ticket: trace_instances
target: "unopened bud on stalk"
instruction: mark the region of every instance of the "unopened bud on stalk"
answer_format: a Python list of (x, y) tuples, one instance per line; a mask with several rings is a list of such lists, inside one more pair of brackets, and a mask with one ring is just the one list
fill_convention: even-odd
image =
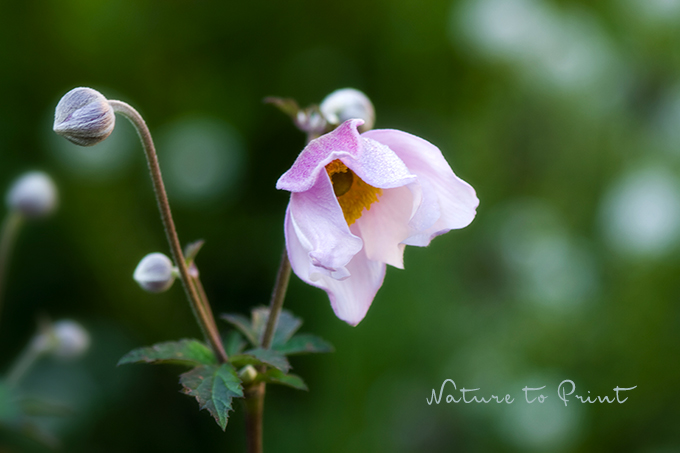
[(92, 146), (107, 138), (114, 129), (115, 121), (115, 114), (107, 99), (99, 92), (90, 88), (80, 87), (72, 90), (65, 94), (57, 105), (55, 113), (54, 130), (57, 134), (62, 135), (70, 141), (81, 146)]
[(350, 88), (345, 88), (333, 92), (326, 97), (319, 106), (321, 112), (330, 124), (338, 125), (349, 119), (359, 118), (364, 120), (364, 124), (358, 128), (362, 132), (372, 129), (375, 121), (375, 110), (370, 100), (365, 94), (358, 90)]
[(53, 354), (58, 357), (65, 358), (74, 358), (80, 356), (86, 352), (90, 344), (90, 337), (88, 332), (78, 322), (66, 319), (55, 322), (52, 328), (52, 333), (54, 340), (54, 345)]
[(239, 371), (239, 376), (243, 384), (247, 385), (254, 381), (258, 374), (256, 369), (251, 365), (247, 365)]
[(148, 292), (157, 293), (163, 292), (169, 289), (174, 282), (177, 275), (177, 272), (171, 260), (165, 255), (161, 253), (152, 253), (145, 256), (140, 262), (134, 272), (133, 277), (142, 288)]
[(14, 211), (18, 212), (26, 217), (33, 218), (42, 217), (50, 214), (56, 209), (58, 200), (56, 187), (51, 178), (44, 172), (35, 171), (27, 173), (21, 176), (14, 182), (6, 196), (6, 201), (9, 208)]

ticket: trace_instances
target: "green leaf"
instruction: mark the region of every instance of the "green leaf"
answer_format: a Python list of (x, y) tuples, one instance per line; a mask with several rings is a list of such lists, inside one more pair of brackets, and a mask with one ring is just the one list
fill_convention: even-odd
[(243, 398), (243, 389), (235, 369), (231, 364), (225, 363), (220, 365), (202, 365), (180, 375), (180, 382), (184, 388), (183, 393), (196, 398), (199, 404), (200, 410), (207, 409), (224, 432), (226, 428), (229, 413), (232, 409), (232, 398)]
[(286, 374), (281, 371), (277, 369), (269, 369), (266, 373), (259, 375), (259, 379), (267, 383), (285, 385), (296, 389), (303, 390), (308, 390), (308, 389), (304, 381), (299, 376), (292, 374)]
[(290, 369), (290, 364), (284, 355), (277, 351), (264, 349), (260, 348), (256, 348), (243, 353), (230, 356), (230, 362), (238, 368), (240, 368), (246, 365), (252, 365), (256, 366), (263, 365), (268, 365), (278, 369), (285, 373), (287, 373)]
[(240, 314), (222, 314), (220, 317), (231, 324), (239, 330), (254, 347), (259, 346), (258, 336), (257, 335), (252, 328), (250, 319)]
[[(289, 311), (284, 309), (281, 312), (278, 319), (272, 345), (283, 344), (290, 339), (296, 331), (300, 328), (303, 323), (301, 319), (296, 317)], [(253, 317), (252, 327), (261, 343), (264, 334), (269, 314), (269, 308), (263, 307), (259, 307), (252, 310), (252, 319)]]
[(145, 347), (136, 349), (128, 353), (120, 359), (117, 365), (136, 363), (165, 363), (185, 365), (189, 366), (208, 365), (217, 363), (214, 353), (204, 344), (195, 339), (183, 339), (176, 342), (169, 342), (159, 343), (150, 347)]
[(275, 345), (271, 348), (285, 355), (291, 355), (313, 353), (326, 353), (333, 352), (334, 350), (333, 346), (328, 342), (317, 336), (312, 334), (297, 334), (288, 340), (285, 344)]
[(226, 353), (229, 356), (235, 355), (241, 353), (244, 349), (246, 347), (247, 343), (243, 338), (239, 332), (235, 331), (230, 331), (226, 336), (223, 341)]

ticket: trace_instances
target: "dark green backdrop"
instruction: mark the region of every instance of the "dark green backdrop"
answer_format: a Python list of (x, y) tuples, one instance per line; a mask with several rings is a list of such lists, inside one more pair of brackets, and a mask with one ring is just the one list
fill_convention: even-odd
[[(75, 86), (89, 86), (137, 106), (154, 133), (181, 240), (207, 240), (197, 262), (216, 312), (243, 312), (268, 300), (283, 242), (282, 222), (288, 194), (275, 191), (275, 183), (301, 150), (305, 139), (283, 115), (261, 102), (266, 95), (290, 96), (305, 104), (317, 102), (334, 89), (350, 86), (363, 90), (375, 103), (378, 128), (397, 128), (424, 137), (440, 147), (456, 173), (476, 188), (481, 204), (472, 226), (437, 238), (428, 249), (406, 248), (404, 271), (391, 268), (366, 318), (354, 329), (334, 317), (325, 293), (293, 278), (285, 306), (305, 319), (303, 330), (321, 335), (336, 346), (335, 354), (294, 359), (295, 372), (306, 378), (310, 393), (271, 386), (266, 400), (265, 445), (268, 452), (630, 451), (663, 452), (680, 449), (680, 310), (679, 306), (680, 160), (680, 2), (656, 0), (561, 1), (508, 0), (329, 2), (310, 1), (3, 0), (0, 4), (0, 185), (4, 189), (23, 171), (40, 168), (54, 176), (62, 201), (57, 215), (23, 229), (15, 253), (0, 325), (0, 369), (5, 371), (34, 331), (38, 314), (79, 319), (92, 333), (93, 345), (86, 359), (69, 364), (44, 360), (27, 377), (25, 385), (76, 407), (75, 416), (44, 422), (61, 438), (65, 452), (244, 451), (243, 419), (239, 408), (223, 434), (205, 411), (198, 413), (195, 401), (178, 393), (177, 369), (145, 366), (114, 367), (119, 357), (132, 348), (161, 341), (200, 335), (178, 285), (163, 295), (144, 294), (130, 277), (137, 263), (147, 252), (168, 252), (141, 150), (130, 126), (121, 119), (106, 149), (75, 149), (51, 132), (52, 114), (61, 95)], [(444, 404), (430, 406), (425, 402), (447, 377), (483, 396), (511, 393), (516, 400), (512, 405)], [(624, 404), (561, 404), (555, 390), (563, 379), (573, 379), (580, 394), (613, 395), (612, 388), (637, 386)], [(545, 386), (546, 403), (526, 404), (521, 388)]]

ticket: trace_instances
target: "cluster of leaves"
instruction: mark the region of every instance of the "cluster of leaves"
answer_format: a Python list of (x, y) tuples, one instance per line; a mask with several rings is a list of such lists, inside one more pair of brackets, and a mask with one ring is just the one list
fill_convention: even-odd
[(120, 359), (118, 365), (134, 363), (173, 364), (188, 366), (191, 370), (179, 375), (183, 393), (196, 398), (201, 409), (207, 409), (221, 428), (225, 431), (233, 399), (244, 397), (244, 386), (266, 383), (284, 385), (307, 391), (307, 386), (299, 376), (289, 373), (291, 367), (287, 356), (311, 353), (332, 352), (333, 348), (328, 342), (312, 334), (296, 334), (303, 322), (285, 309), (281, 312), (270, 349), (260, 347), (269, 315), (269, 308), (258, 307), (252, 310), (251, 318), (238, 314), (226, 314), (221, 317), (235, 328), (226, 334), (224, 345), (229, 359), (227, 363), (219, 363), (213, 351), (203, 342), (193, 339), (166, 342), (133, 350)]

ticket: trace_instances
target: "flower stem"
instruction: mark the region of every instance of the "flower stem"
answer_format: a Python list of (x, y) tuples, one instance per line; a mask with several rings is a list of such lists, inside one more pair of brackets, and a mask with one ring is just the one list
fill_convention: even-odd
[(134, 125), (140, 137), (146, 156), (158, 205), (168, 241), (170, 246), (174, 261), (180, 272), (181, 281), (195, 317), (206, 339), (220, 362), (226, 362), (228, 358), (225, 351), (209, 305), (202, 302), (200, 297), (188, 270), (175, 227), (161, 174), (157, 156), (151, 135), (142, 117), (133, 107), (121, 101), (110, 100), (109, 103), (115, 112), (122, 114)]
[(286, 248), (284, 248), (281, 259), (274, 290), (271, 299), (268, 319), (261, 345), (263, 348), (268, 349), (271, 345), (280, 313), (282, 309), (289, 281), (291, 273), (291, 267)]
[(35, 336), (14, 363), (7, 374), (6, 382), (11, 387), (15, 387), (21, 380), (26, 373), (36, 361), (44, 352), (44, 348), (38, 347), (37, 341), (39, 338)]
[(0, 234), (0, 312), (2, 307), (5, 277), (9, 266), (9, 261), (12, 248), (18, 234), (20, 228), (23, 222), (23, 217), (19, 212), (13, 211), (8, 214), (3, 222), (2, 231)]
[[(246, 388), (245, 395), (245, 400), (246, 426), (248, 446), (248, 453), (262, 453), (262, 439), (263, 411), (266, 383), (258, 383)], [(262, 341), (261, 346), (266, 349), (270, 348), (274, 335), (279, 316), (282, 309), (291, 273), (291, 266), (286, 249), (284, 247), (273, 293), (271, 298), (269, 314)], [(265, 372), (261, 369), (257, 371)]]
[(263, 424), (263, 414), (264, 398), (266, 386), (265, 383), (257, 383), (249, 386), (244, 389), (244, 394), (245, 398), (244, 403), (246, 420), (247, 444), (247, 453), (263, 453), (263, 444), (262, 440)]

